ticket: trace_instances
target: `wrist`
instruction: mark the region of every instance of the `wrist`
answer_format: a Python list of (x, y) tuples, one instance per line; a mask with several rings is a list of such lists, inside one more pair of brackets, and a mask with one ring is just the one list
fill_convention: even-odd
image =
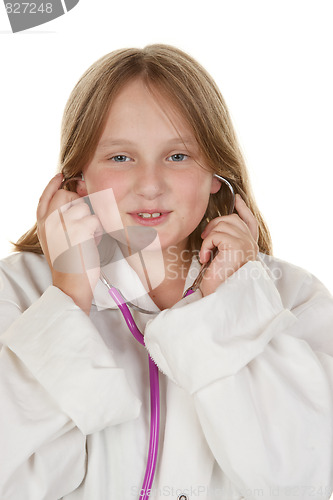
[(67, 274), (54, 271), (53, 274), (53, 285), (60, 289), (64, 293), (70, 297), (71, 297), (74, 302), (79, 307), (88, 315), (90, 311), (93, 295), (93, 291), (87, 275), (88, 274), (81, 274), (77, 273)]

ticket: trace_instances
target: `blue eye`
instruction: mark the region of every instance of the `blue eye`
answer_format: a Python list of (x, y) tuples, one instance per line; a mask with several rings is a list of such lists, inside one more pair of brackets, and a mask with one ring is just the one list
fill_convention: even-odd
[(112, 160), (116, 162), (126, 162), (131, 160), (128, 156), (124, 155), (116, 155), (110, 158), (110, 160)]
[(174, 159), (172, 161), (176, 162), (180, 162), (183, 161), (183, 160), (188, 158), (188, 155), (183, 154), (179, 153), (175, 154), (174, 154), (169, 157), (168, 156), (168, 160), (170, 158)]

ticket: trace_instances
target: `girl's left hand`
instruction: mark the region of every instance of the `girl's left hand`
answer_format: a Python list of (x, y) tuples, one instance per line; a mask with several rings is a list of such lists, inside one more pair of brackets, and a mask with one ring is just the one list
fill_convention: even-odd
[(203, 240), (200, 252), (200, 262), (203, 264), (208, 262), (212, 251), (217, 249), (217, 253), (205, 273), (200, 286), (200, 289), (204, 297), (214, 292), (218, 286), (248, 261), (255, 260), (259, 252), (258, 241), (259, 233), (258, 224), (256, 219), (239, 194), (237, 194), (235, 200), (235, 207), (239, 215), (235, 214), (218, 217), (210, 221), (207, 225), (201, 236)]

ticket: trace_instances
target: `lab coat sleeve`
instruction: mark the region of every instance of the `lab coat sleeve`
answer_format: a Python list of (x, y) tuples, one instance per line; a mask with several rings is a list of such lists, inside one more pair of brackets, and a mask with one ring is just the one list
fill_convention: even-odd
[(111, 352), (106, 346), (88, 316), (76, 306), (72, 299), (55, 287), (51, 286), (22, 314), (14, 300), (6, 301), (2, 292), (0, 302), (0, 316), (9, 326), (0, 337), (0, 341), (3, 345), (0, 360), (0, 398), (1, 402), (0, 421), (0, 500), (15, 500), (58, 499), (76, 489), (84, 478), (86, 457), (86, 435), (99, 431), (107, 427), (136, 417), (139, 412), (140, 403), (129, 387), (123, 371), (116, 366)]
[(320, 282), (306, 273), (288, 294), (289, 308), (262, 262), (254, 261), (246, 264), (219, 286), (215, 293), (180, 307), (164, 311), (148, 323), (145, 332), (145, 343), (152, 357), (164, 373), (193, 396), (198, 416), (208, 444), (219, 466), (244, 498), (270, 498), (327, 499), (332, 491), (333, 477), (332, 455), (333, 449), (333, 357), (333, 299)]

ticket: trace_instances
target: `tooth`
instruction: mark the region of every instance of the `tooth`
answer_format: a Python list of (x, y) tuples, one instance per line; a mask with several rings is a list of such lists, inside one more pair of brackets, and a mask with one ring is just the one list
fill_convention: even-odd
[(154, 214), (146, 213), (139, 213), (137, 214), (143, 218), (151, 218), (151, 217), (155, 218), (160, 216), (161, 215), (163, 214), (159, 213), (152, 213)]

